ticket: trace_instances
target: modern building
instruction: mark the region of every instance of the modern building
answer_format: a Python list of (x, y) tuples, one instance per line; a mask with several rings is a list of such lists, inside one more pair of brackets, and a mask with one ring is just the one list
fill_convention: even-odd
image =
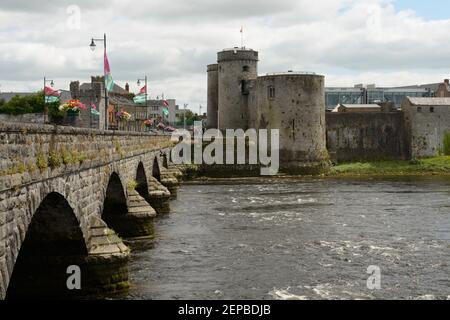
[(333, 109), (340, 104), (377, 104), (385, 102), (393, 102), (397, 108), (401, 107), (403, 100), (407, 97), (434, 97), (439, 86), (437, 84), (433, 84), (420, 86), (400, 87), (387, 88), (385, 87), (376, 87), (376, 85), (360, 85), (362, 84), (352, 87), (331, 87), (325, 88), (325, 103), (328, 110)]

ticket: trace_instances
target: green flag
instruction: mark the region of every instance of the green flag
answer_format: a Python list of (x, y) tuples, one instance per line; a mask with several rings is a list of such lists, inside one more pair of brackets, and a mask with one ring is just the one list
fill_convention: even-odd
[(145, 95), (138, 95), (133, 98), (134, 103), (138, 104), (142, 104), (146, 103), (146, 99)]
[(162, 110), (164, 115), (167, 116), (169, 115), (169, 109), (167, 108), (163, 108), (163, 110)]
[(104, 57), (104, 68), (105, 82), (105, 86), (108, 92), (112, 92), (114, 88), (114, 82), (112, 77), (109, 63), (106, 51), (106, 49), (105, 48)]
[(91, 114), (95, 116), (99, 116), (100, 114), (97, 110), (93, 109), (91, 109)]
[(60, 98), (59, 100), (59, 97), (53, 96), (46, 96), (45, 99), (45, 103), (47, 104), (52, 103), (59, 102)]

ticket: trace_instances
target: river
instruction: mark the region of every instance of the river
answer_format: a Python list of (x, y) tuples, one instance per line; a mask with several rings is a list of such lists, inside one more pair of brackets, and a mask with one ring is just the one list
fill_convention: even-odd
[[(358, 180), (342, 179), (251, 179), (218, 181), (213, 184), (186, 184), (179, 189), (178, 198), (171, 203), (172, 213), (158, 219), (155, 225), (156, 240), (130, 242), (133, 251), (130, 266), (130, 276), (132, 287), (127, 294), (117, 297), (127, 299), (428, 299), (446, 299), (450, 294), (450, 179), (433, 178), (375, 179)], [(368, 290), (367, 283), (369, 266), (377, 266), (381, 272), (381, 290)]]

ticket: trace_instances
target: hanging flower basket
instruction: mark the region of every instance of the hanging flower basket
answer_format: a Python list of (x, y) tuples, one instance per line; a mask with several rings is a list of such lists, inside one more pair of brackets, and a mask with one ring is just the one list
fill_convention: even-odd
[(86, 110), (87, 108), (85, 105), (78, 100), (70, 100), (68, 101), (59, 107), (60, 112), (61, 111), (65, 111), (66, 112), (68, 116), (78, 116), (81, 110)]
[(79, 110), (69, 110), (71, 109), (67, 110), (67, 116), (74, 117), (79, 116), (80, 112)]
[(131, 114), (130, 114), (127, 112), (123, 110), (122, 110), (118, 112), (117, 111), (116, 117), (120, 120), (118, 121), (123, 121), (127, 122), (127, 121), (131, 120)]

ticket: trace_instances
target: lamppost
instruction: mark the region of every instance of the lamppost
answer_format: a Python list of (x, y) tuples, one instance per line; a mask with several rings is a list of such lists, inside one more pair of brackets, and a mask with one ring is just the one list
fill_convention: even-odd
[(46, 79), (46, 77), (44, 77), (44, 123), (48, 123), (48, 110), (47, 101), (46, 97), (45, 90), (47, 83), (50, 83), (50, 86), (53, 87), (54, 85), (54, 81), (50, 79)]
[(188, 104), (185, 103), (184, 106), (184, 118), (183, 116), (184, 120), (184, 130), (186, 130), (186, 109), (188, 105)]
[[(107, 130), (108, 128), (108, 92), (106, 86), (106, 75), (104, 75), (104, 84), (105, 104), (105, 128), (103, 129)], [(96, 48), (96, 44), (95, 41), (99, 41), (103, 42), (104, 46), (104, 51), (106, 52), (107, 45), (107, 41), (106, 34), (104, 34), (104, 38), (102, 39), (98, 39), (92, 38), (91, 44), (90, 45), (90, 49), (94, 52)]]
[(146, 74), (144, 78), (145, 79), (138, 79), (137, 81), (137, 85), (139, 86), (141, 85), (141, 81), (144, 81), (145, 85), (145, 113), (146, 121), (148, 118), (148, 86), (147, 88), (148, 78)]

